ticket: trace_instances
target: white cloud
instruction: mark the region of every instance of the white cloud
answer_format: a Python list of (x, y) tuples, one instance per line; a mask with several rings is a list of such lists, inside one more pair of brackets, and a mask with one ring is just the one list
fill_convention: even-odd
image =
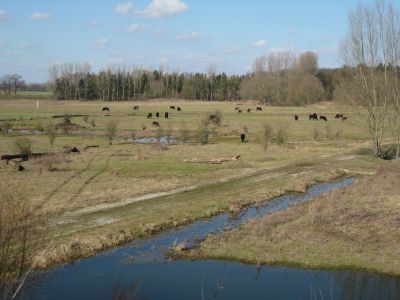
[(16, 46), (18, 47), (16, 48), (21, 49), (27, 49), (32, 47), (28, 44), (26, 43), (22, 43)]
[(187, 11), (189, 8), (185, 3), (180, 0), (152, 0), (150, 4), (142, 10), (134, 10), (134, 15), (143, 17), (152, 18), (162, 18), (180, 14)]
[(9, 19), (9, 15), (8, 14), (5, 10), (1, 9), (0, 10), (0, 21), (5, 21)]
[(126, 28), (126, 32), (130, 33), (135, 32), (142, 30), (144, 30), (148, 28), (148, 26), (144, 25), (136, 24), (132, 24), (130, 25)]
[(89, 26), (92, 27), (97, 27), (102, 23), (98, 20), (93, 20), (89, 22)]
[(189, 32), (191, 33), (185, 33), (181, 34), (176, 37), (177, 40), (198, 40), (204, 37), (198, 33), (194, 32)]
[(266, 40), (260, 39), (262, 40), (257, 40), (254, 44), (255, 47), (264, 47), (268, 44)]
[(101, 38), (97, 40), (96, 41), (94, 47), (95, 50), (103, 50), (108, 46), (110, 42), (108, 38)]
[(228, 54), (235, 53), (239, 52), (239, 47), (235, 46), (231, 47), (221, 49), (221, 52), (225, 54)]
[(128, 14), (132, 11), (134, 7), (132, 3), (128, 2), (126, 3), (122, 3), (117, 5), (115, 9), (115, 12), (118, 14), (124, 15)]
[(48, 19), (52, 17), (52, 15), (48, 13), (34, 12), (36, 13), (33, 13), (30, 17), (30, 19), (35, 20), (44, 20)]

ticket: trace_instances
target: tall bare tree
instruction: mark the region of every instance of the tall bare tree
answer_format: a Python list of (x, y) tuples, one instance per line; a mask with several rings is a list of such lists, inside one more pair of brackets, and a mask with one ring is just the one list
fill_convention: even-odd
[(309, 51), (301, 54), (300, 54), (297, 62), (297, 66), (300, 73), (300, 74), (307, 75), (315, 75), (318, 69), (318, 57), (316, 53)]
[[(373, 141), (375, 154), (380, 155), (381, 147), (389, 105), (399, 103), (398, 82), (397, 75), (399, 63), (398, 52), (399, 35), (397, 26), (397, 32), (393, 32), (396, 28), (399, 19), (391, 5), (387, 5), (384, 0), (377, 0), (374, 5), (360, 4), (357, 9), (349, 14), (348, 21), (348, 33), (342, 43), (342, 57), (346, 65), (350, 67), (347, 74), (351, 80), (342, 81), (342, 85), (347, 92), (347, 96), (354, 105), (361, 118), (363, 119)], [(353, 87), (349, 87), (349, 82), (353, 82)]]

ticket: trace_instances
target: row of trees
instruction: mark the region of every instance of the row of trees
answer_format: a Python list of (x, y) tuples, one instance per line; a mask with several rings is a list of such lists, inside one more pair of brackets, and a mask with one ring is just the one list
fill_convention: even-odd
[(0, 87), (1, 91), (5, 94), (16, 94), (19, 90), (25, 86), (25, 82), (20, 74), (7, 74), (0, 78)]
[(334, 87), (334, 70), (319, 70), (318, 65), (318, 58), (316, 54), (312, 52), (306, 52), (296, 56), (293, 52), (285, 51), (286, 52), (271, 53), (267, 56), (261, 56), (254, 61), (252, 74), (245, 78), (241, 86), (241, 94), (243, 98), (259, 100), (263, 103), (277, 105), (305, 105), (324, 100), (332, 100)]
[(161, 70), (155, 70), (135, 69), (129, 70), (120, 67), (110, 68), (101, 71), (96, 74), (91, 71), (91, 67), (87, 64), (81, 65), (64, 64), (64, 65), (53, 65), (50, 72), (50, 86), (58, 100), (100, 100), (109, 101), (162, 98), (177, 98), (182, 97), (187, 99), (216, 100), (233, 100), (239, 98), (240, 84), (242, 80), (240, 76), (233, 76), (229, 77), (224, 73), (220, 74), (210, 71), (208, 75), (199, 73), (193, 74), (173, 72), (174, 73), (165, 73)]

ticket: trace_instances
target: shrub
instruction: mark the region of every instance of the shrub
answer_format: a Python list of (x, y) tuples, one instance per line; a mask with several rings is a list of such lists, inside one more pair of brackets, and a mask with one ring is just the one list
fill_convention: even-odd
[(47, 126), (47, 135), (49, 139), (50, 145), (52, 147), (56, 139), (56, 130), (54, 125), (52, 124), (51, 124)]
[(208, 121), (211, 123), (215, 125), (220, 126), (222, 125), (222, 114), (219, 110), (215, 110), (211, 112), (210, 112), (208, 116)]
[(199, 125), (196, 132), (196, 135), (198, 142), (204, 145), (204, 144), (208, 144), (209, 140), (210, 132), (208, 124), (208, 122), (204, 122), (203, 123), (204, 119)]
[(263, 127), (262, 141), (263, 145), (264, 151), (268, 148), (268, 146), (271, 142), (273, 134), (273, 130), (272, 126), (268, 124), (264, 124)]
[(42, 123), (40, 119), (36, 121), (34, 128), (34, 130), (41, 132), (44, 131), (44, 128)]
[(9, 133), (12, 128), (12, 124), (8, 122), (2, 122), (0, 126), (1, 132), (3, 136), (8, 136)]
[(287, 129), (285, 127), (281, 126), (279, 126), (277, 130), (277, 134), (276, 138), (277, 142), (279, 145), (284, 144), (287, 140)]
[(15, 140), (15, 146), (18, 152), (23, 155), (30, 155), (32, 152), (32, 142), (29, 138), (25, 137), (20, 137)]
[(337, 128), (334, 135), (335, 136), (335, 140), (338, 140), (342, 137), (343, 131), (341, 128)]
[(96, 127), (96, 122), (94, 118), (93, 117), (90, 121), (90, 125), (93, 127)]
[(313, 138), (316, 142), (319, 138), (321, 133), (319, 129), (320, 128), (314, 127), (313, 130)]
[(84, 116), (83, 119), (83, 120), (86, 124), (89, 123), (89, 117), (88, 116)]
[(112, 145), (112, 140), (117, 131), (117, 128), (118, 124), (116, 120), (112, 119), (105, 124), (106, 136), (109, 141), (109, 144)]
[(186, 124), (184, 123), (182, 123), (179, 130), (179, 134), (181, 141), (185, 144), (189, 138), (190, 132), (186, 126)]

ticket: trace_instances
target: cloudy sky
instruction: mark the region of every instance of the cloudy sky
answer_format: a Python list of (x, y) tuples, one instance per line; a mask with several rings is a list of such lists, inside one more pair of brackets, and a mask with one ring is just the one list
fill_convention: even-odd
[(318, 53), (321, 67), (335, 67), (341, 65), (340, 59), (337, 53), (338, 46), (346, 31), (348, 11), (356, 7), (359, 1), (353, 0), (282, 0), (278, 1), (260, 0), (238, 1), (228, 0), (135, 0), (124, 2), (113, 0), (104, 1), (100, 0), (0, 0), (0, 76), (9, 73), (19, 73), (29, 82), (43, 82), (47, 80), (49, 66), (56, 63), (90, 63), (95, 70), (112, 65), (121, 65), (154, 68), (162, 66), (165, 71), (205, 72), (211, 64), (216, 64), (218, 72), (241, 74), (248, 72), (255, 58), (271, 51), (291, 50), (297, 53), (309, 50)]

